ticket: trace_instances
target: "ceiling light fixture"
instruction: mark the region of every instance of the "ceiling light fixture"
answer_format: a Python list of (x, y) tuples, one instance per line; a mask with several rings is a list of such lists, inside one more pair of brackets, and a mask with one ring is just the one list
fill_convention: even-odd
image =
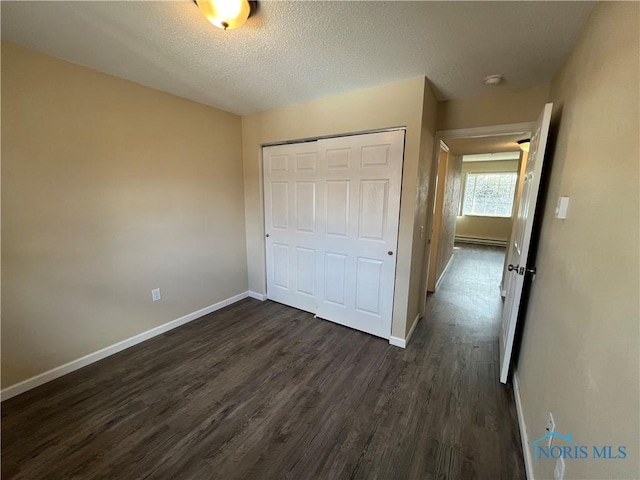
[(522, 139), (524, 140), (520, 140), (517, 142), (521, 150), (525, 152), (529, 152), (530, 146), (530, 139)]
[(488, 85), (494, 86), (500, 84), (504, 80), (504, 76), (501, 74), (494, 74), (488, 76), (484, 79), (484, 83)]
[(244, 0), (193, 0), (197, 5), (208, 21), (215, 26), (224, 30), (233, 29), (242, 26), (253, 12), (257, 2)]

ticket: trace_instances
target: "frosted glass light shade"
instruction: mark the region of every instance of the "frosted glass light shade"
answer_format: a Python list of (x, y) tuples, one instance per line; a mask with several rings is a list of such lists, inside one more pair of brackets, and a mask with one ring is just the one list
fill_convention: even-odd
[(244, 24), (249, 16), (250, 12), (250, 6), (248, 0), (196, 0), (196, 3), (206, 18), (215, 26), (224, 30), (237, 28)]

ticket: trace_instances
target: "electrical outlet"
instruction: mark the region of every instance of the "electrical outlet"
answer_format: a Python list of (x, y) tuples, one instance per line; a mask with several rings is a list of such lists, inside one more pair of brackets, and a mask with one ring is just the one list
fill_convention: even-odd
[(159, 301), (161, 298), (161, 293), (159, 288), (155, 289), (154, 288), (151, 292), (152, 296), (152, 301)]
[[(555, 422), (553, 416), (551, 412), (549, 412), (548, 421), (547, 420), (546, 431), (548, 433), (555, 432)], [(550, 447), (552, 446), (553, 438), (555, 437), (551, 436), (547, 438), (547, 446)]]
[(564, 459), (561, 457), (559, 457), (556, 462), (555, 468), (554, 471), (554, 479), (557, 480), (562, 480), (564, 479), (565, 467)]

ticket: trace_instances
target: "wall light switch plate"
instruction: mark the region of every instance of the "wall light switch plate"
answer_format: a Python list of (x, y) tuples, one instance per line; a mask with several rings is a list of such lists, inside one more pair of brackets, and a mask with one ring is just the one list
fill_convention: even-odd
[(559, 197), (555, 213), (555, 217), (559, 219), (565, 219), (567, 218), (567, 214), (569, 203), (569, 197)]
[(151, 293), (152, 293), (152, 301), (159, 301), (161, 298), (161, 293), (159, 288), (157, 289), (153, 289)]

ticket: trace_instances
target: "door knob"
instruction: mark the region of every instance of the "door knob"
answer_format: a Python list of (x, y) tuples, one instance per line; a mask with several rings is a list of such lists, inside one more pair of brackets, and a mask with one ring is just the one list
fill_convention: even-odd
[(269, 234), (264, 234), (266, 235), (264, 236), (268, 238), (269, 236)]
[(393, 251), (388, 251), (388, 255), (390, 256), (393, 255)]
[(519, 268), (519, 265), (515, 265), (509, 264), (508, 267), (508, 271), (515, 271), (517, 272)]

